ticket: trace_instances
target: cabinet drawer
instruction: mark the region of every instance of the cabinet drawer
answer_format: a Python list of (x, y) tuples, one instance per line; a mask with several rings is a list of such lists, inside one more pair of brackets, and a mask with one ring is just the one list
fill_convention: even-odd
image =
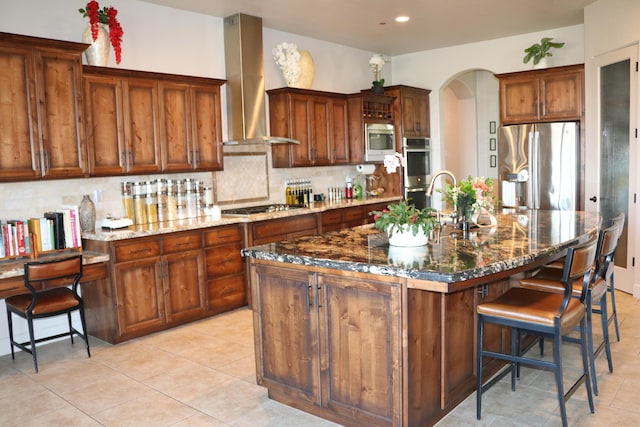
[(347, 223), (359, 222), (362, 223), (363, 215), (363, 209), (360, 205), (359, 207), (353, 207), (344, 209), (344, 222)]
[(243, 260), (240, 254), (241, 247), (243, 246), (239, 243), (236, 244), (226, 245), (213, 248), (208, 248), (205, 250), (206, 256), (206, 267), (207, 277), (218, 276), (242, 272), (244, 267)]
[(323, 226), (329, 225), (333, 225), (337, 224), (341, 226), (343, 214), (343, 209), (337, 209), (333, 210), (327, 211), (322, 214), (322, 222)]
[(310, 214), (292, 218), (285, 218), (261, 222), (253, 224), (253, 237), (255, 241), (269, 237), (282, 235), (284, 231), (287, 235), (307, 231), (309, 235), (315, 234), (317, 227), (317, 218), (315, 214)]
[(147, 240), (143, 241), (135, 241), (131, 243), (121, 244), (116, 245), (115, 250), (115, 262), (120, 262), (131, 261), (151, 257), (156, 257), (160, 255), (160, 242), (156, 240)]
[(209, 311), (215, 314), (219, 313), (247, 305), (243, 274), (237, 274), (222, 278), (208, 281), (209, 307)]
[(202, 248), (202, 237), (200, 233), (182, 233), (173, 237), (163, 238), (163, 249), (165, 254), (180, 252), (189, 250), (193, 250)]
[(209, 230), (204, 233), (204, 245), (205, 247), (238, 242), (242, 242), (242, 229), (238, 226), (228, 226), (224, 227), (218, 227)]

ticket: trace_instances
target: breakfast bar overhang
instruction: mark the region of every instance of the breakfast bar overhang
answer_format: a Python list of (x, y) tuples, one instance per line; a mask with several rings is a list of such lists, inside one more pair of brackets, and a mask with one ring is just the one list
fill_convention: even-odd
[[(268, 389), (270, 398), (347, 426), (432, 426), (475, 390), (475, 306), (503, 294), (511, 286), (509, 277), (529, 271), (563, 256), (567, 248), (596, 234), (601, 220), (597, 213), (567, 211), (505, 210), (497, 214), (497, 227), (477, 228), (466, 234), (450, 227), (444, 227), (437, 242), (425, 246), (408, 248), (389, 246), (385, 235), (369, 225), (326, 234), (243, 249), (242, 254), (250, 260), (257, 382)], [(505, 350), (509, 347), (508, 331), (496, 327), (485, 330), (486, 348)], [(485, 360), (486, 374), (496, 373), (501, 366), (496, 360)]]

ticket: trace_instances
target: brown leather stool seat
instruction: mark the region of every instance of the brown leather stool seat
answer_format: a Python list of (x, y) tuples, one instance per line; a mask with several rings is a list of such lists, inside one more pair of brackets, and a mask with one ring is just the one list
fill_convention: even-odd
[[(554, 326), (557, 310), (560, 306), (563, 298), (562, 294), (557, 294), (541, 291), (531, 291), (518, 288), (514, 288), (495, 300), (479, 305), (476, 311), (480, 314), (491, 316), (498, 316), (505, 319), (533, 323), (550, 327)], [(576, 299), (572, 299), (569, 304), (561, 319), (561, 333), (566, 334), (573, 330), (584, 316), (584, 305)]]

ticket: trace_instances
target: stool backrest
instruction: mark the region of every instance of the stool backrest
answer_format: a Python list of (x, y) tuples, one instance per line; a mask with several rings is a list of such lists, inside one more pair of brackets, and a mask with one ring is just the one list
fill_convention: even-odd
[(565, 263), (562, 278), (562, 282), (565, 288), (564, 297), (560, 312), (563, 313), (567, 306), (572, 294), (574, 281), (579, 280), (583, 280), (582, 293), (580, 301), (584, 301), (590, 281), (598, 247), (599, 239), (594, 235), (590, 240), (569, 248), (565, 259)]
[(44, 290), (64, 286), (71, 286), (77, 297), (77, 287), (83, 272), (82, 261), (82, 254), (61, 259), (28, 262), (24, 264), (24, 282), (25, 286), (32, 294), (34, 304), (37, 298), (37, 293)]

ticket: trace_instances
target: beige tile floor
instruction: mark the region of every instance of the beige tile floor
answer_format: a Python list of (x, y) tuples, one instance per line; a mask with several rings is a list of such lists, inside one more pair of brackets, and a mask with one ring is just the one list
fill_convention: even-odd
[[(0, 426), (147, 426), (328, 427), (337, 425), (267, 399), (266, 390), (255, 383), (251, 312), (247, 308), (236, 311), (114, 346), (92, 339), (92, 357), (88, 359), (81, 345), (70, 346), (69, 340), (42, 345), (39, 354), (40, 373), (35, 375), (29, 354), (18, 353), (14, 362), (9, 355), (0, 357)], [(622, 340), (612, 344), (615, 369), (613, 374), (608, 374), (604, 353), (597, 360), (600, 395), (595, 398), (596, 414), (589, 414), (584, 391), (577, 392), (566, 405), (571, 426), (639, 426), (640, 421), (640, 302), (620, 292), (618, 302)], [(507, 377), (484, 395), (483, 416), (480, 422), (475, 420), (475, 393), (440, 422), (438, 426), (559, 426), (553, 376), (550, 372), (524, 368), (516, 392), (511, 392)], [(566, 377), (570, 379), (577, 354), (574, 345), (566, 344), (562, 354), (567, 360)]]

